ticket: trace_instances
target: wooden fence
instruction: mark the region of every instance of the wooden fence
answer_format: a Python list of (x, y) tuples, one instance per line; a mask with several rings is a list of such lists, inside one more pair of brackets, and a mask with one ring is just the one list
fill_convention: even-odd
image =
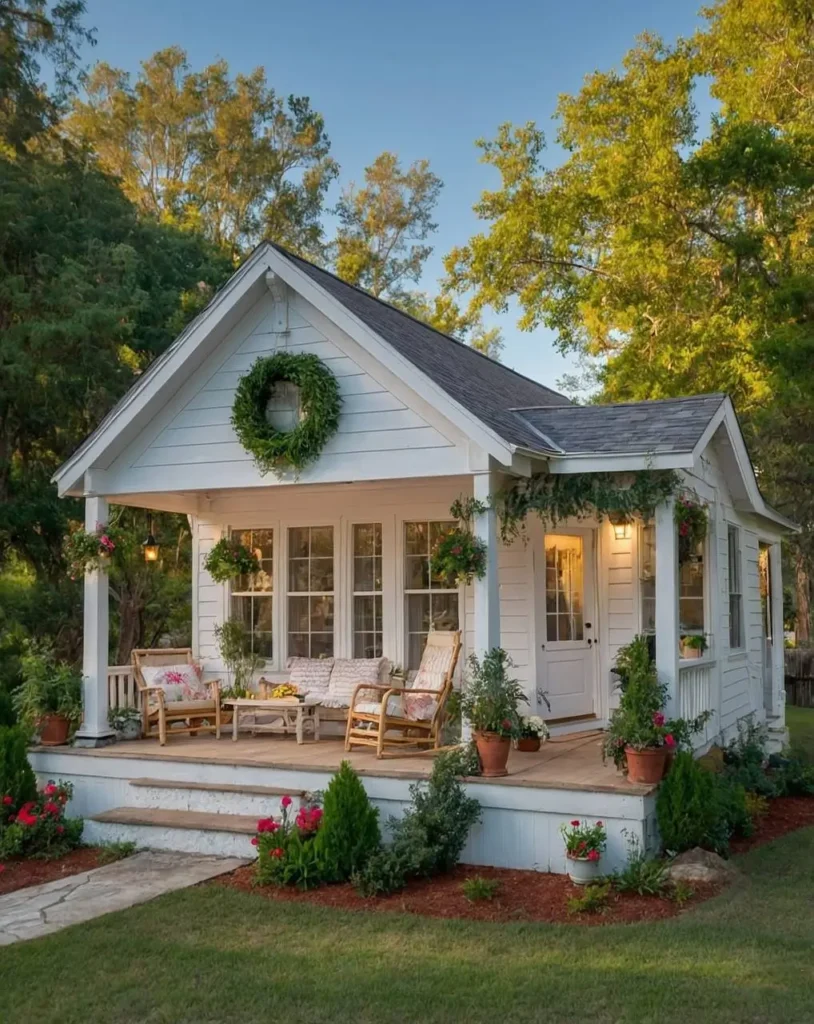
[(134, 679), (132, 665), (108, 666), (108, 704), (109, 708), (134, 707), (140, 707), (139, 692)]
[(784, 651), (786, 703), (791, 705), (803, 707), (814, 707), (814, 648), (791, 648)]

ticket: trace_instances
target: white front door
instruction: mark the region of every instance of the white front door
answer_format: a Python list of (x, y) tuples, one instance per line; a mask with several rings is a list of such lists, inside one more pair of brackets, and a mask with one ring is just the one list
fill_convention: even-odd
[(542, 639), (538, 665), (538, 688), (546, 692), (551, 708), (549, 713), (541, 700), (539, 710), (545, 717), (557, 719), (594, 714), (596, 659), (595, 644), (594, 553), (594, 531), (590, 529), (576, 529), (544, 535), (544, 581), (540, 580), (537, 590), (539, 596), (537, 634)]

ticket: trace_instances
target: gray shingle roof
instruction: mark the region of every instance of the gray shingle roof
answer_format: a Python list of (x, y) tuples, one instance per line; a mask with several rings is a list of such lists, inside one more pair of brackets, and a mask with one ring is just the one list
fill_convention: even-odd
[(694, 449), (712, 418), (725, 400), (725, 395), (715, 393), (681, 398), (608, 405), (560, 406), (553, 408), (515, 408), (514, 416), (540, 433), (540, 442), (553, 444), (564, 454), (601, 454), (684, 453)]
[(571, 406), (568, 398), (496, 362), (465, 344), (435, 330), (422, 322), (279, 247), (274, 247), (444, 390), (447, 394), (511, 444), (537, 451), (546, 451), (538, 434), (511, 410), (520, 406), (556, 407)]

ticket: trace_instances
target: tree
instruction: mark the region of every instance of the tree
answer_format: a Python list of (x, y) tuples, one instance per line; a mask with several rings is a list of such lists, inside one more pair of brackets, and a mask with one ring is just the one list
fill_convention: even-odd
[[(475, 211), (490, 227), (447, 258), (450, 287), (475, 290), (471, 309), (491, 305), (504, 310), (512, 297), (520, 303), (525, 330), (543, 323), (557, 331), (560, 348), (602, 357), (602, 398), (610, 400), (652, 398), (716, 390), (727, 390), (739, 405), (767, 495), (807, 528), (799, 552), (811, 572), (810, 535), (814, 518), (800, 501), (799, 482), (811, 473), (812, 417), (789, 416), (788, 402), (794, 388), (800, 410), (812, 408), (814, 380), (791, 380), (788, 357), (796, 351), (802, 361), (811, 356), (814, 259), (810, 242), (814, 228), (814, 10), (805, 0), (720, 0), (704, 12), (707, 22), (694, 38), (671, 46), (645, 35), (624, 59), (622, 70), (591, 74), (579, 94), (560, 98), (558, 141), (568, 156), (558, 168), (543, 167), (544, 137), (534, 124), (501, 127), (495, 142), (481, 142), (483, 158), (501, 173), (501, 188), (484, 194)], [(706, 82), (718, 107), (702, 133), (694, 97)]]
[(175, 46), (157, 52), (143, 65), (134, 83), (129, 74), (100, 62), (85, 81), (85, 100), (76, 99), (64, 127), (70, 138), (94, 151), (102, 168), (120, 178), (126, 195), (144, 212), (174, 224), (200, 229), (214, 242), (238, 254), (266, 237), (306, 255), (321, 257), (322, 235), (321, 213), (326, 190), (338, 172), (321, 115), (312, 110), (308, 98), (291, 96), (284, 100), (268, 85), (263, 68), (230, 78), (228, 63), (220, 60), (198, 72), (191, 71), (185, 50)]
[[(82, 28), (81, 19), (85, 9), (85, 0), (0, 0), (0, 153), (10, 156), (23, 151), (29, 141), (58, 119), (67, 95), (71, 90), (78, 61), (78, 49), (82, 43), (94, 44), (93, 33)], [(55, 88), (49, 92), (40, 80), (41, 61), (46, 61), (52, 74)]]
[(334, 211), (340, 223), (334, 245), (334, 261), (337, 274), (350, 283), (364, 288), (375, 296), (397, 301), (404, 293), (406, 282), (418, 283), (424, 264), (433, 251), (426, 241), (437, 228), (431, 217), (443, 184), (425, 160), (416, 161), (407, 170), (403, 170), (397, 155), (383, 151), (365, 171), (365, 183), (361, 189), (352, 183), (345, 189)]
[(438, 331), (465, 342), (472, 347), (498, 361), (504, 344), (499, 327), (486, 328), (479, 311), (463, 311), (448, 293), (443, 292), (433, 297), (419, 291), (412, 291), (400, 294), (394, 304), (403, 311), (425, 322)]

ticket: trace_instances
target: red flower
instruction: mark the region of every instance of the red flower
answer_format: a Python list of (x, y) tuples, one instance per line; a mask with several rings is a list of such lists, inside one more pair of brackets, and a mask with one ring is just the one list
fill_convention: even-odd
[(603, 822), (601, 821), (597, 821), (596, 825), (598, 826), (596, 827), (603, 827)]
[(57, 834), (61, 835), (63, 834), (65, 830), (63, 826), (62, 825), (58, 825), (57, 827), (56, 825), (56, 830)]
[(43, 809), (43, 813), (50, 814), (56, 817), (61, 813), (61, 809), (59, 805), (53, 802), (49, 801), (44, 804)]
[(0, 864), (0, 872), (1, 874), (4, 870), (5, 872), (5, 866), (2, 864)]
[(282, 848), (278, 847), (271, 851), (271, 856), (272, 856), (278, 859), (284, 857), (284, 851)]
[(292, 798), (288, 795), (284, 795), (281, 801), (281, 806), (284, 808), (288, 808), (292, 803)]
[(586, 848), (587, 843), (583, 840), (584, 841), (580, 841), (577, 848), (580, 852)]
[(450, 549), (452, 555), (459, 555), (462, 553), (462, 549), (459, 544)]
[(501, 727), (505, 730), (510, 730), (512, 726), (511, 720), (505, 718), (501, 724)]
[(592, 862), (595, 862), (599, 860), (601, 855), (599, 851), (593, 848), (587, 855), (587, 859)]
[(580, 820), (576, 819), (571, 821), (571, 826), (575, 827), (579, 827), (580, 823)]
[(16, 818), (17, 817), (13, 814), (9, 816), (8, 821), (10, 824), (15, 822)]
[(273, 820), (270, 816), (269, 818), (259, 820), (257, 824), (257, 829), (260, 833), (276, 831), (279, 827), (278, 823)]
[(661, 712), (654, 713), (652, 721), (655, 726), (660, 727), (664, 725), (665, 721), (665, 715)]
[(676, 742), (672, 734), (668, 734), (664, 737), (665, 745), (671, 748), (675, 746)]
[(47, 796), (51, 796), (57, 793), (57, 786), (52, 783), (48, 783), (43, 790), (43, 794)]
[(2, 800), (3, 805), (7, 806), (11, 806), (13, 803), (13, 798), (9, 795), (5, 795)]
[(257, 837), (256, 836), (251, 839), (251, 845), (256, 846), (257, 846), (259, 841)]

